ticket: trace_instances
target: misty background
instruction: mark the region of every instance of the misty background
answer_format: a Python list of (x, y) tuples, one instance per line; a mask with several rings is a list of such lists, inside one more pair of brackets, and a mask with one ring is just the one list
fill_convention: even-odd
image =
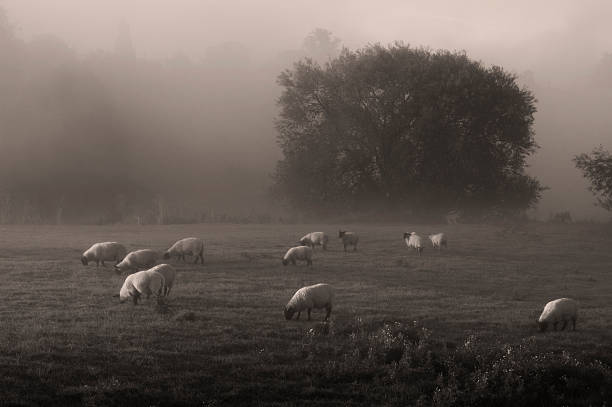
[[(35, 221), (53, 219), (89, 222), (133, 221), (138, 217), (151, 222), (162, 213), (170, 221), (228, 215), (262, 217), (282, 211), (267, 195), (274, 167), (280, 156), (274, 125), (280, 89), (275, 81), (279, 73), (301, 58), (311, 57), (323, 63), (343, 46), (353, 49), (372, 43), (387, 44), (397, 40), (434, 49), (465, 50), (468, 56), (489, 66), (495, 63), (518, 75), (520, 83), (532, 90), (538, 100), (535, 127), (539, 151), (531, 158), (528, 172), (549, 187), (533, 215), (544, 220), (555, 212), (569, 210), (575, 219), (607, 219), (609, 214), (593, 205), (595, 200), (571, 158), (600, 144), (612, 149), (612, 27), (609, 23), (612, 5), (605, 1), (548, 1), (539, 3), (490, 1), (443, 2), (389, 1), (380, 2), (352, 1), (160, 1), (0, 0), (0, 207), (3, 220)], [(326, 38), (318, 28), (329, 30), (333, 36)]]

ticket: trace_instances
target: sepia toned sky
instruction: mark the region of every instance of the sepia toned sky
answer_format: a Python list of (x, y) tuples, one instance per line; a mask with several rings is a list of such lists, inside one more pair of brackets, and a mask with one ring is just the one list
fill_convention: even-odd
[[(246, 46), (252, 63), (262, 65), (284, 51), (298, 49), (307, 35), (316, 28), (329, 29), (346, 46), (353, 49), (372, 43), (387, 44), (398, 40), (416, 46), (466, 51), (469, 57), (483, 61), (486, 65), (497, 64), (519, 75), (531, 70), (533, 90), (539, 102), (535, 128), (537, 141), (541, 148), (531, 160), (530, 171), (549, 187), (539, 207), (541, 218), (560, 210), (569, 210), (585, 218), (603, 218), (609, 215), (595, 207), (586, 183), (571, 161), (575, 154), (590, 151), (599, 144), (612, 148), (612, 119), (608, 113), (612, 90), (601, 81), (602, 57), (612, 52), (612, 0), (569, 0), (517, 1), (485, 0), (407, 1), (395, 0), (374, 1), (356, 0), (161, 0), (0, 0), (0, 7), (4, 9), (18, 37), (28, 40), (47, 34), (55, 35), (81, 54), (113, 50), (121, 23), (128, 23), (136, 55), (143, 58), (162, 59), (184, 54), (196, 62), (207, 56), (208, 49), (222, 43), (237, 42)], [(271, 142), (260, 148), (276, 152), (276, 146)], [(612, 71), (602, 75), (612, 78)]]

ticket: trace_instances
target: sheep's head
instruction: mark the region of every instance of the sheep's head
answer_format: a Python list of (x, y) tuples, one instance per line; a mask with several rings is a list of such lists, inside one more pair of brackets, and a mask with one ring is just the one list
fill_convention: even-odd
[(343, 231), (339, 230), (339, 234), (338, 237), (341, 238), (345, 235), (346, 231)]
[(286, 266), (288, 265), (289, 261), (288, 259), (283, 259), (282, 262), (283, 265)]
[(169, 252), (165, 252), (163, 256), (163, 258), (167, 260), (168, 259), (170, 258), (170, 254)]
[(122, 270), (121, 269), (119, 265), (114, 265), (113, 267), (116, 273), (121, 273)]
[(291, 320), (295, 312), (291, 307), (285, 307), (284, 310), (284, 315), (286, 319), (287, 320)]
[(539, 329), (541, 332), (545, 332), (546, 331), (548, 326), (548, 322), (544, 321), (538, 321)]
[(82, 256), (81, 259), (82, 264), (86, 266), (87, 264), (88, 266), (88, 260), (86, 256)]
[(406, 232), (405, 232), (403, 236), (404, 239), (408, 238), (410, 235), (410, 233)]

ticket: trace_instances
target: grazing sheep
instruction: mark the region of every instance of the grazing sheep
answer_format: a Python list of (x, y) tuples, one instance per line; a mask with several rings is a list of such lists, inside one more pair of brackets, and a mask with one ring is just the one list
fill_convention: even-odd
[(178, 241), (167, 250), (164, 254), (163, 259), (170, 259), (170, 257), (174, 256), (185, 261), (185, 256), (190, 255), (195, 256), (194, 264), (197, 264), (199, 258), (203, 265), (204, 260), (203, 256), (204, 248), (204, 243), (202, 239), (193, 237), (185, 238)]
[(351, 232), (339, 230), (338, 238), (342, 239), (345, 253), (347, 250), (347, 246), (353, 246), (353, 251), (357, 251), (357, 245), (359, 240), (359, 236), (353, 232)]
[(421, 236), (417, 235), (416, 232), (406, 233), (408, 232), (404, 233), (404, 239), (408, 247), (408, 248), (412, 248), (416, 250), (417, 251), (419, 256), (420, 256), (424, 248), (424, 242)]
[(158, 258), (158, 253), (152, 250), (148, 249), (139, 250), (128, 253), (121, 262), (114, 266), (116, 270), (120, 272), (126, 270), (131, 270), (146, 269), (150, 268), (154, 266)]
[(434, 249), (438, 248), (440, 251), (442, 246), (447, 247), (447, 238), (445, 234), (443, 233), (437, 233), (439, 234), (428, 235)]
[(105, 266), (104, 261), (115, 261), (117, 265), (126, 255), (126, 250), (124, 246), (116, 242), (103, 242), (94, 244), (82, 254), (81, 260), (83, 265), (88, 265), (88, 261), (95, 261), (97, 268), (101, 262), (104, 267)]
[(134, 305), (137, 305), (138, 299), (143, 295), (149, 298), (153, 293), (159, 298), (161, 297), (163, 288), (165, 283), (163, 275), (153, 270), (145, 270), (127, 276), (121, 289), (119, 295), (120, 302), (123, 303), (131, 297)]
[(327, 321), (331, 313), (334, 299), (334, 288), (328, 284), (321, 283), (315, 285), (303, 287), (296, 292), (286, 306), (284, 310), (284, 313), (286, 320), (290, 320), (296, 311), (298, 313), (296, 319), (299, 320), (301, 312), (304, 310), (308, 310), (308, 320), (311, 320), (311, 310), (314, 308), (325, 308), (327, 312), (325, 319)]
[(309, 246), (314, 249), (314, 245), (318, 245), (322, 246), (323, 250), (327, 250), (327, 246), (329, 238), (324, 232), (311, 232), (300, 239), (299, 242), (302, 245)]
[(170, 265), (166, 264), (160, 264), (155, 266), (147, 271), (154, 271), (160, 273), (164, 278), (164, 287), (162, 292), (163, 296), (168, 296), (173, 286), (174, 281), (176, 276), (176, 271), (174, 267)]
[(559, 322), (563, 322), (562, 331), (566, 328), (568, 322), (571, 321), (573, 325), (573, 330), (576, 330), (576, 325), (578, 306), (575, 300), (568, 298), (560, 298), (547, 303), (543, 310), (543, 311), (538, 320), (540, 331), (545, 332), (549, 324), (553, 325), (554, 330), (557, 330), (557, 325)]
[(289, 249), (286, 253), (282, 261), (283, 265), (285, 266), (290, 263), (296, 266), (296, 260), (306, 261), (308, 266), (312, 266), (312, 248), (308, 246), (298, 246)]

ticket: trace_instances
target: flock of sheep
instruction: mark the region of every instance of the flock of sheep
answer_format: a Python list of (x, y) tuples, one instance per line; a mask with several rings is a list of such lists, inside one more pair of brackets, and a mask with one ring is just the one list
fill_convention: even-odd
[[(131, 299), (135, 305), (141, 297), (150, 297), (155, 294), (159, 299), (169, 295), (176, 276), (176, 269), (168, 264), (157, 264), (158, 252), (148, 249), (137, 250), (128, 253), (122, 244), (115, 242), (96, 243), (83, 253), (81, 260), (84, 265), (95, 261), (98, 267), (100, 263), (104, 266), (106, 261), (115, 261), (114, 267), (118, 272), (127, 271), (136, 271), (127, 276), (118, 295), (121, 303)], [(306, 310), (310, 321), (312, 309), (326, 309), (325, 321), (329, 320), (334, 300), (334, 288), (328, 284), (320, 283), (301, 288), (294, 294), (285, 307), (284, 311), (285, 319), (290, 320), (296, 312), (298, 320), (301, 312)], [(540, 330), (544, 331), (551, 325), (555, 331), (562, 322), (561, 331), (570, 323), (575, 331), (578, 307), (576, 300), (565, 298), (561, 298), (547, 303), (538, 320)], [(304, 261), (311, 267), (314, 246), (320, 246), (326, 251), (330, 239), (325, 232), (310, 232), (299, 240), (299, 246), (290, 248), (284, 256), (282, 262), (286, 267), (289, 263), (296, 265), (297, 260)], [(194, 263), (204, 262), (204, 241), (199, 238), (192, 237), (179, 240), (162, 255), (165, 260), (175, 257), (185, 261), (187, 255), (194, 257)], [(425, 247), (425, 240), (415, 232), (405, 233), (403, 237), (408, 248), (413, 249), (420, 255)], [(345, 251), (351, 246), (355, 252), (360, 238), (356, 233), (340, 230), (338, 236), (341, 240)], [(443, 233), (428, 235), (432, 248), (440, 250), (447, 247), (447, 236)]]

